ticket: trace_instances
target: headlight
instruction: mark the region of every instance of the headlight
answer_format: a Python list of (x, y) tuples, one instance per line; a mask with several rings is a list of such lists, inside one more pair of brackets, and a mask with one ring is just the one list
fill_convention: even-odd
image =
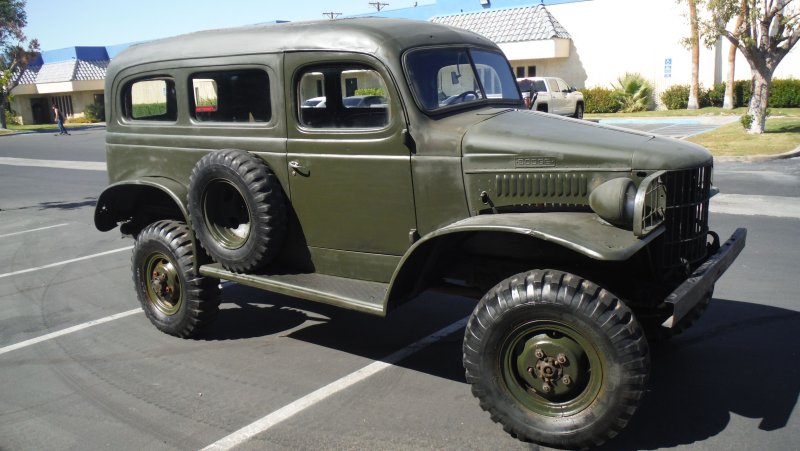
[(620, 227), (628, 228), (632, 228), (633, 222), (635, 202), (637, 190), (633, 181), (628, 178), (617, 178), (605, 182), (592, 191), (589, 197), (589, 204), (593, 211), (599, 216), (610, 223)]

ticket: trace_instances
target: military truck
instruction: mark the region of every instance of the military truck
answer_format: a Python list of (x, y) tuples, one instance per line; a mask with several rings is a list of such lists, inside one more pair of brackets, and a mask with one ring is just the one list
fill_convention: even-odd
[[(649, 365), (648, 337), (669, 335), (691, 323), (710, 301), (716, 281), (744, 247), (746, 230), (740, 228), (724, 244), (708, 227), (713, 160), (708, 151), (690, 143), (527, 110), (509, 64), (497, 46), (478, 34), (431, 23), (377, 18), (364, 18), (207, 31), (132, 46), (112, 60), (106, 77), (107, 159), (110, 184), (98, 198), (94, 222), (101, 232), (116, 228), (136, 238), (131, 264), (135, 291), (149, 320), (163, 332), (180, 337), (196, 337), (218, 313), (222, 280), (383, 317), (428, 290), (454, 290), (479, 300), (465, 330), (462, 355), (468, 384), (490, 417), (519, 439), (557, 447), (583, 447), (599, 444), (618, 433), (629, 422), (645, 391)], [(355, 96), (379, 96), (381, 101), (370, 105), (346, 100)]]

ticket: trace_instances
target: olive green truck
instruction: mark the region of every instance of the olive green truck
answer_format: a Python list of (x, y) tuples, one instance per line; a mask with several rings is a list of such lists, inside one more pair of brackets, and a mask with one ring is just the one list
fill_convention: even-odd
[(479, 300), (466, 327), (462, 351), (466, 378), (483, 409), (517, 439), (558, 447), (590, 447), (613, 437), (629, 422), (645, 391), (649, 367), (648, 340), (666, 338), (692, 324), (710, 302), (715, 283), (745, 246), (746, 229), (739, 229), (724, 243), (708, 227), (713, 160), (709, 152), (691, 143), (527, 110), (507, 59), (494, 44), (478, 34), (431, 23), (377, 18), (364, 18), (207, 31), (133, 46), (116, 57), (107, 70), (106, 87), (108, 186), (98, 198), (94, 223), (102, 232), (118, 227), (136, 238), (132, 260), (134, 287), (148, 319), (163, 332), (184, 338), (198, 334), (218, 313), (221, 280), (382, 316), (428, 290), (450, 289)]

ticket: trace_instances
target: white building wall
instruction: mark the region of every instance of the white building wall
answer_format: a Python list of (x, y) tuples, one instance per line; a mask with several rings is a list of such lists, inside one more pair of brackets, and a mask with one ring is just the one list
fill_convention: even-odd
[[(638, 72), (654, 84), (657, 99), (662, 91), (675, 84), (689, 84), (691, 77), (691, 51), (682, 45), (681, 40), (689, 35), (688, 17), (684, 15), (685, 5), (680, 5), (674, 0), (594, 0), (581, 2), (547, 5), (548, 10), (568, 30), (574, 41), (569, 57), (535, 61), (513, 61), (513, 66), (537, 65), (537, 76), (559, 76), (578, 87), (608, 87), (626, 72)], [(711, 49), (701, 47), (700, 62), (700, 83), (705, 89), (725, 80), (727, 76), (727, 55), (729, 43), (723, 40)], [(800, 51), (796, 47), (780, 64), (775, 74), (776, 78), (800, 78)], [(740, 51), (737, 55), (736, 80), (750, 79), (750, 68)], [(665, 76), (665, 62), (671, 58), (671, 76)]]

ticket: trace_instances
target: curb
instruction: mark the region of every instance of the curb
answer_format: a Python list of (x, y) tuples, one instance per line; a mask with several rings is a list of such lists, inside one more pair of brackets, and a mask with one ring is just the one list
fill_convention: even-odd
[(759, 162), (788, 159), (798, 157), (800, 157), (800, 145), (797, 148), (791, 151), (780, 154), (772, 155), (735, 156), (726, 156), (714, 157), (714, 161), (729, 162)]
[[(58, 132), (57, 128), (52, 129), (43, 129), (35, 130), (19, 131), (15, 131), (11, 133), (0, 134), (0, 138), (8, 136), (14, 136), (32, 134), (45, 134), (49, 133)], [(68, 131), (78, 131), (90, 129), (106, 128), (106, 123), (100, 123), (96, 124), (85, 125), (73, 127), (67, 127)]]

